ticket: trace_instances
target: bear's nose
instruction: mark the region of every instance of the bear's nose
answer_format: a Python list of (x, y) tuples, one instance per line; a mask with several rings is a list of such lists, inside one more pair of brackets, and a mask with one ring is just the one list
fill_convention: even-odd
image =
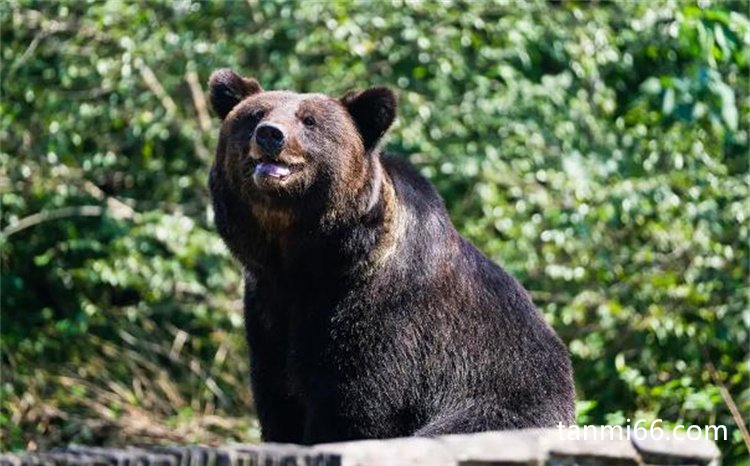
[(274, 125), (266, 123), (260, 126), (256, 129), (256, 143), (269, 155), (275, 155), (279, 153), (284, 143), (284, 134), (281, 129)]

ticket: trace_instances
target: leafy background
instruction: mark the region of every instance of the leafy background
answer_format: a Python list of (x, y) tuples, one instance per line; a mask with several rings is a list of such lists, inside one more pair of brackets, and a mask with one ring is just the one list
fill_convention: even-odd
[(381, 83), (397, 89), (400, 99), (399, 121), (388, 137), (387, 149), (410, 159), (438, 186), (460, 231), (520, 279), (569, 347), (576, 371), (580, 423), (625, 424), (627, 419), (663, 419), (665, 424), (726, 425), (730, 439), (719, 442), (727, 465), (746, 461), (748, 453), (738, 426), (750, 411), (748, 249), (748, 160), (750, 25), (745, 1), (576, 3), (571, 2), (380, 1), (178, 2), (13, 1), (0, 3), (2, 54), (1, 150), (2, 364), (1, 440), (3, 449), (46, 448), (72, 442), (96, 444), (257, 441), (242, 333), (240, 276), (212, 226), (206, 180), (219, 125), (205, 105), (206, 78), (214, 68), (229, 66), (258, 78), (265, 87), (337, 93)]

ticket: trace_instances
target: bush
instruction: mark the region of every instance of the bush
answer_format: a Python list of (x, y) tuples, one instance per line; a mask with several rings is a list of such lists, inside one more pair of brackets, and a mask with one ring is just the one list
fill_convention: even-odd
[(438, 186), (460, 231), (520, 279), (568, 345), (575, 364), (581, 423), (626, 423), (626, 418), (677, 424), (725, 424), (732, 438), (720, 444), (729, 465), (747, 454), (731, 405), (746, 413), (750, 408), (748, 357), (748, 159), (750, 24), (744, 2), (655, 3), (499, 2), (201, 2), (148, 3), (18, 2), (0, 5), (2, 48), (2, 249), (2, 444), (7, 448), (46, 447), (71, 442), (98, 444), (133, 442), (257, 440), (241, 328), (240, 275), (213, 229), (205, 181), (219, 125), (205, 107), (205, 82), (212, 69), (228, 66), (258, 78), (265, 87), (342, 94), (350, 88), (384, 84), (398, 89), (400, 116), (386, 149), (410, 158)]

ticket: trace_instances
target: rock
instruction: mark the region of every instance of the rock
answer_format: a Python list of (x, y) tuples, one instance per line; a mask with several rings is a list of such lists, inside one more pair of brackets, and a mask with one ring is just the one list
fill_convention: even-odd
[(627, 433), (612, 435), (598, 427), (585, 432), (581, 429), (533, 429), (444, 436), (433, 438), (403, 438), (383, 440), (366, 440), (305, 446), (282, 444), (234, 445), (217, 448), (186, 446), (117, 449), (74, 446), (48, 452), (0, 453), (0, 466), (420, 466), (485, 466), (489, 465), (568, 466), (613, 465), (619, 466), (682, 465), (711, 466), (719, 461), (719, 450), (713, 442), (702, 438), (697, 440), (668, 438), (656, 439), (649, 437), (638, 441), (631, 431), (629, 441)]
[(665, 438), (657, 440), (649, 436), (642, 440), (633, 438), (633, 442), (645, 464), (653, 465), (670, 464), (686, 464), (708, 465), (718, 463), (720, 453), (715, 443), (703, 437), (693, 440), (686, 437), (682, 439), (665, 436)]

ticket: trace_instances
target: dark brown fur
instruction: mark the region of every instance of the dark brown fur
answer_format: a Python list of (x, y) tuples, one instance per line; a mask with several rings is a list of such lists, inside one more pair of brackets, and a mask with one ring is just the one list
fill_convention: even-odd
[[(245, 310), (247, 337), (251, 354), (252, 382), (264, 440), (301, 443), (550, 426), (573, 421), (574, 396), (569, 358), (563, 345), (538, 313), (521, 285), (457, 234), (440, 199), (428, 182), (404, 161), (381, 155), (376, 146), (395, 118), (396, 102), (392, 92), (381, 87), (347, 95), (341, 101), (326, 96), (262, 91), (256, 81), (240, 77), (228, 70), (220, 70), (210, 78), (212, 104), (224, 120), (210, 181), (218, 230), (245, 271)], [(278, 153), (257, 142), (257, 127), (271, 124), (285, 136)], [(268, 176), (263, 166), (281, 175)]]

